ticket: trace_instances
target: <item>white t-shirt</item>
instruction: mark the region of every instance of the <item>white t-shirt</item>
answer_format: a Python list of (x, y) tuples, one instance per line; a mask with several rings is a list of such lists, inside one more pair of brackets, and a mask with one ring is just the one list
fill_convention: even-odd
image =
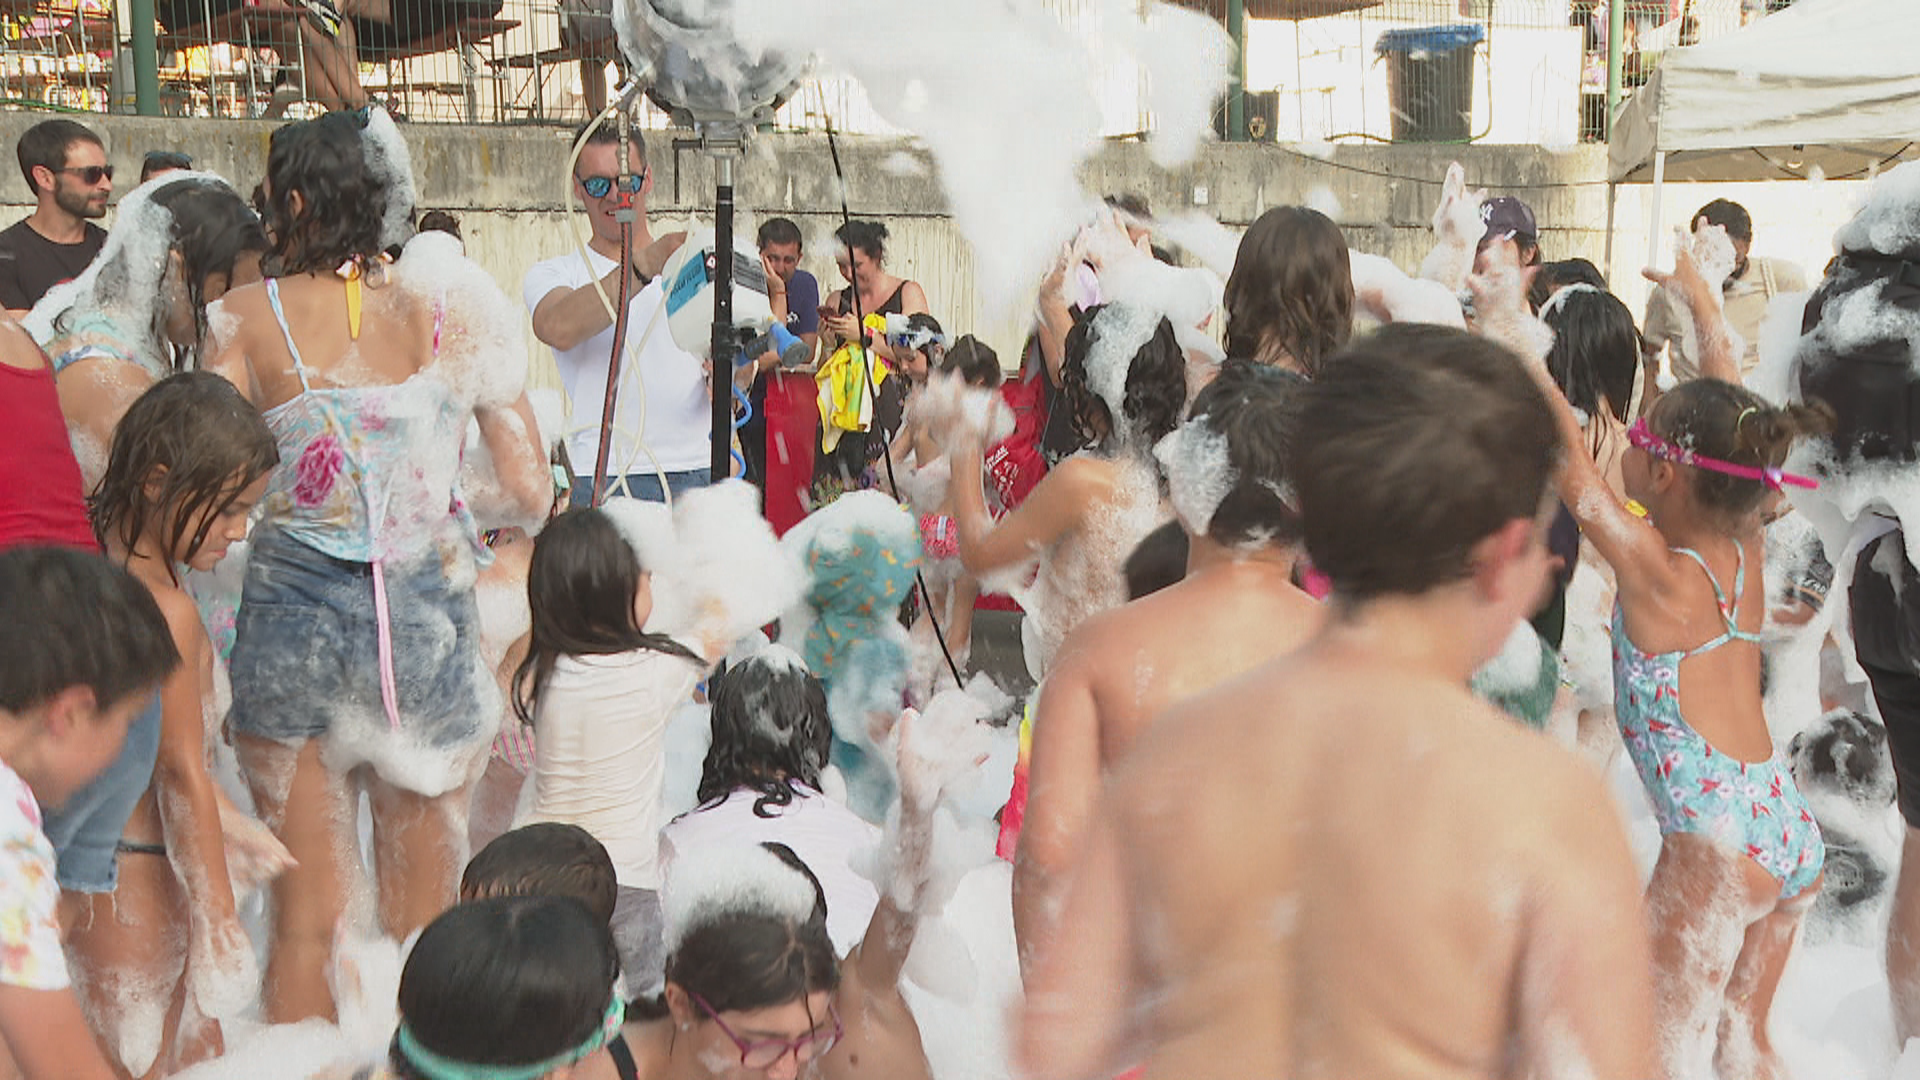
[[(653, 472), (654, 460), (634, 447), (635, 432), (665, 472), (705, 469), (710, 464), (711, 397), (701, 360), (677, 347), (667, 327), (662, 281), (656, 277), (630, 299), (626, 349), (617, 397), (615, 427), (608, 469), (612, 476)], [(613, 334), (612, 326), (570, 350), (553, 350), (559, 375), (571, 404), (568, 449), (575, 475), (590, 476), (596, 460)], [(523, 281), (523, 295), (529, 314), (554, 289), (582, 287), (614, 271), (617, 263), (590, 249), (591, 271), (576, 252), (534, 264)], [(644, 396), (644, 429), (641, 404)]]
[(874, 883), (854, 869), (855, 861), (880, 843), (881, 830), (832, 799), (803, 787), (796, 787), (794, 801), (784, 806), (768, 806), (771, 818), (758, 817), (754, 809), (760, 793), (749, 789), (737, 790), (717, 805), (689, 813), (668, 824), (661, 832), (661, 860), (666, 877), (671, 875), (674, 859), (719, 845), (776, 842), (789, 846), (819, 879), (827, 899), (828, 931), (838, 954), (844, 956), (864, 938), (879, 896)]
[(534, 723), (536, 754), (533, 803), (522, 823), (565, 822), (585, 829), (605, 846), (614, 865), (619, 886), (657, 890), (661, 882), (658, 860), (664, 774), (664, 735), (672, 712), (689, 699), (703, 672), (694, 662), (645, 649), (617, 655), (561, 657), (539, 694)]
[(32, 990), (61, 990), (69, 986), (57, 917), (59, 890), (55, 877), (55, 853), (44, 833), (40, 809), (32, 792), (10, 768), (0, 761), (0, 984)]

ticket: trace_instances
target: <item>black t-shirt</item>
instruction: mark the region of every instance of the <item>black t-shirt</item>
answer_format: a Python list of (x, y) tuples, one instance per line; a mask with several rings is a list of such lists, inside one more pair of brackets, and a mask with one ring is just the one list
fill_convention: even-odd
[(53, 286), (77, 278), (99, 253), (107, 237), (107, 232), (90, 222), (84, 223), (84, 239), (78, 244), (56, 244), (41, 235), (23, 220), (0, 232), (0, 306), (10, 310), (30, 310)]

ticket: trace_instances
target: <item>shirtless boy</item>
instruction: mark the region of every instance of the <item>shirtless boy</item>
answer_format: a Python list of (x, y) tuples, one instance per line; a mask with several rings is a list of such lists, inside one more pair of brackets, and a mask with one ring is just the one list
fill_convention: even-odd
[(1305, 380), (1273, 367), (1230, 362), (1196, 399), (1188, 423), (1162, 442), (1159, 455), (1189, 546), (1189, 573), (1181, 582), (1143, 599), (1091, 617), (1066, 637), (1036, 705), (1027, 815), (1017, 850), (1013, 882), (1015, 928), (1024, 964), (1046, 939), (1062, 898), (1062, 876), (1073, 860), (1105, 774), (1121, 760), (1149, 720), (1175, 702), (1207, 690), (1300, 646), (1319, 624), (1322, 607), (1291, 583), (1301, 535), (1298, 513), (1289, 505), (1285, 461), (1290, 406)]
[(1056, 935), (1036, 961), (1017, 1049), (1030, 1077), (1108, 1077), (1143, 1061), (1147, 1078), (1568, 1076), (1642, 1079), (1652, 1071), (1649, 962), (1636, 872), (1602, 781), (1572, 755), (1504, 717), (1466, 691), (1467, 680), (1538, 601), (1548, 577), (1545, 533), (1556, 438), (1546, 403), (1516, 356), (1479, 338), (1435, 327), (1390, 326), (1346, 352), (1303, 396), (1289, 471), (1299, 494), (1307, 551), (1335, 588), (1326, 623), (1304, 648), (1158, 717), (1119, 767), (1094, 815)]

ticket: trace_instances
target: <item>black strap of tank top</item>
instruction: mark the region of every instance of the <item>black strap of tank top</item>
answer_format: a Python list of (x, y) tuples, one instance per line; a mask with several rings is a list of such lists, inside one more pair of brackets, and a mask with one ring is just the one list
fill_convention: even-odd
[[(904, 289), (908, 281), (904, 279), (887, 300), (867, 314), (902, 314)], [(838, 293), (839, 299), (836, 306), (840, 315), (850, 314), (852, 309), (852, 285)]]
[(621, 1080), (640, 1080), (635, 1059), (622, 1033), (616, 1033), (606, 1046)]

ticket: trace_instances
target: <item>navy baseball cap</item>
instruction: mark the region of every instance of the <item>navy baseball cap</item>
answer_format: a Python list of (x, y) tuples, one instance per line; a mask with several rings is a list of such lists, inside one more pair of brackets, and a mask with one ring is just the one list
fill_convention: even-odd
[(1524, 202), (1512, 196), (1498, 196), (1487, 200), (1481, 205), (1480, 216), (1487, 229), (1481, 240), (1481, 245), (1495, 238), (1511, 237), (1517, 241), (1529, 244), (1537, 244), (1537, 225), (1533, 212)]

